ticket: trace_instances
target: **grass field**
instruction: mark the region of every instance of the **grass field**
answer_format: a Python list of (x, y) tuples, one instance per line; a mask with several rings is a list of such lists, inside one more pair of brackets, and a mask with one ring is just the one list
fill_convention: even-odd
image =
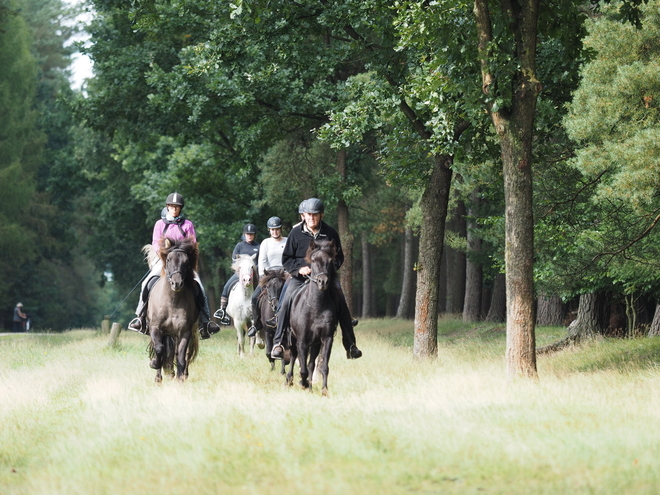
[[(505, 335), (503, 326), (463, 324), (460, 320), (444, 319), (440, 322), (439, 354), (436, 360), (417, 362), (412, 357), (412, 322), (395, 320), (363, 320), (356, 329), (364, 358), (348, 362), (338, 341), (330, 363), (329, 398), (321, 398), (319, 385), (312, 393), (284, 386), (284, 377), (271, 371), (262, 350), (243, 359), (237, 358), (233, 328), (203, 342), (186, 384), (166, 380), (157, 387), (146, 352), (147, 337), (122, 332), (118, 347), (107, 348), (108, 336), (86, 329), (51, 335), (14, 335), (0, 337), (0, 494), (273, 494), (278, 493), (353, 494), (446, 493), (455, 494), (658, 494), (660, 490), (660, 339), (602, 340), (538, 359), (539, 382), (506, 380), (504, 359)], [(553, 342), (565, 333), (562, 328), (538, 328), (537, 345)]]

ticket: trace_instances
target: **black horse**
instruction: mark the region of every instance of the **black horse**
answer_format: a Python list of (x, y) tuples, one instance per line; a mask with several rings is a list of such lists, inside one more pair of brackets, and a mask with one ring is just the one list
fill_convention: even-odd
[[(259, 317), (265, 336), (266, 347), (265, 345), (266, 355), (271, 365), (271, 370), (274, 370), (276, 360), (271, 357), (275, 328), (268, 325), (269, 320), (273, 321), (275, 314), (277, 310), (278, 302), (286, 277), (286, 272), (282, 269), (270, 270), (266, 269), (259, 283), (262, 288), (257, 301)], [(281, 373), (285, 374), (285, 363), (282, 359), (282, 364)]]
[(317, 356), (321, 355), (319, 368), (323, 378), (322, 395), (328, 396), (327, 382), (331, 349), (338, 322), (337, 309), (330, 290), (335, 281), (337, 274), (334, 262), (336, 250), (332, 241), (318, 241), (311, 240), (306, 257), (311, 267), (310, 282), (306, 283), (292, 299), (290, 316), (291, 366), (287, 375), (287, 384), (292, 385), (296, 358), (299, 358), (301, 386), (311, 391), (312, 387), (309, 379), (313, 377)]
[(176, 376), (179, 381), (184, 381), (188, 376), (188, 366), (197, 356), (199, 345), (199, 335), (195, 327), (200, 313), (196, 303), (194, 284), (194, 271), (197, 267), (198, 253), (197, 244), (190, 239), (174, 240), (165, 237), (161, 242), (159, 255), (163, 263), (163, 271), (159, 280), (150, 291), (147, 314), (148, 327), (151, 338), (149, 349), (151, 360), (150, 366), (157, 371), (155, 381), (159, 384), (162, 380), (161, 368), (174, 377), (174, 359), (176, 355)]

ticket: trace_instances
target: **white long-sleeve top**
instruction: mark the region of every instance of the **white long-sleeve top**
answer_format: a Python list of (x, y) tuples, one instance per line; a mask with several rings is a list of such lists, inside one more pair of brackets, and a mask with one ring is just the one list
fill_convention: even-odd
[(281, 237), (278, 241), (270, 237), (262, 241), (259, 251), (258, 264), (258, 272), (260, 277), (263, 276), (266, 269), (271, 269), (282, 268), (282, 255), (287, 239), (286, 237)]

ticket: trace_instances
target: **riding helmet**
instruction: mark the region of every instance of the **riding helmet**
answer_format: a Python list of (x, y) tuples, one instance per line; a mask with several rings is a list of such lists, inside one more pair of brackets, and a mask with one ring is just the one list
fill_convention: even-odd
[(243, 231), (244, 234), (256, 234), (257, 230), (255, 225), (250, 223), (245, 225)]
[(304, 203), (304, 212), (310, 214), (320, 213), (324, 213), (324, 203), (320, 199), (316, 198), (308, 198)]
[(301, 214), (305, 212), (305, 204), (306, 200), (304, 200), (299, 204), (298, 213)]
[(182, 207), (180, 208), (183, 208), (185, 203), (182, 195), (176, 192), (169, 194), (166, 200), (166, 205), (178, 205)]
[(274, 229), (281, 228), (282, 226), (282, 222), (280, 218), (275, 216), (268, 219), (267, 224), (267, 228), (270, 229)]

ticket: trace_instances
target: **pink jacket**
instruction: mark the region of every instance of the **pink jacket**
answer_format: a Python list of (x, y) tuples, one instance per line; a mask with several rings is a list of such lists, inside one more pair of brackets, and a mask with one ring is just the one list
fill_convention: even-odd
[[(174, 240), (178, 240), (187, 237), (191, 238), (197, 243), (196, 235), (193, 223), (189, 220), (185, 219), (180, 226), (174, 223), (170, 224), (165, 232), (165, 236)], [(152, 247), (155, 252), (158, 253), (160, 248), (160, 241), (163, 236), (163, 232), (165, 229), (166, 223), (161, 219), (156, 222), (154, 226), (152, 238)]]

